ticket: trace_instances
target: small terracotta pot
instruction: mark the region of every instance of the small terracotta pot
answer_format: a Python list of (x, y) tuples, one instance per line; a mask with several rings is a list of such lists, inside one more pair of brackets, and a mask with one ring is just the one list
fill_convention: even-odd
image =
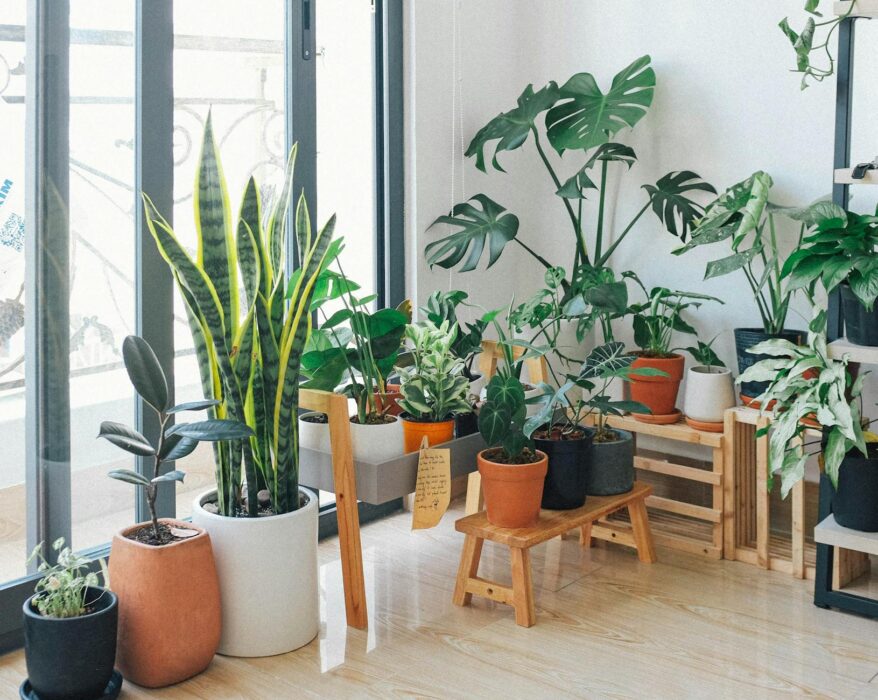
[(498, 527), (519, 528), (532, 526), (539, 520), (540, 508), (548, 465), (548, 459), (546, 453), (536, 450), (540, 460), (530, 464), (514, 465), (500, 464), (486, 459), (484, 455), (492, 450), (484, 450), (477, 455), (478, 470), (481, 476), (488, 522)]
[(643, 376), (631, 375), (630, 390), (632, 400), (639, 402), (649, 407), (654, 415), (667, 415), (673, 413), (676, 409), (676, 402), (679, 388), (683, 375), (685, 360), (682, 355), (675, 354), (668, 358), (655, 358), (638, 355), (632, 364), (632, 368), (653, 368), (665, 372), (668, 376)]
[(436, 422), (416, 421), (406, 417), (402, 417), (404, 448), (405, 453), (418, 452), (423, 437), (427, 436), (429, 447), (453, 440), (455, 422), (453, 418), (445, 421)]
[(376, 409), (379, 411), (385, 410), (388, 415), (398, 416), (402, 414), (402, 409), (397, 402), (402, 396), (399, 384), (392, 384), (388, 383), (386, 386), (386, 391), (383, 396), (378, 391), (374, 394)]
[(151, 546), (127, 539), (125, 535), (148, 524), (143, 523), (124, 529), (113, 537), (109, 566), (111, 585), (119, 600), (119, 628), (116, 663), (125, 678), (141, 686), (156, 688), (180, 682), (205, 670), (210, 663), (218, 647), (221, 629), (220, 589), (209, 534), (191, 524), (169, 519), (159, 521), (173, 527), (198, 530), (198, 535), (163, 546)]

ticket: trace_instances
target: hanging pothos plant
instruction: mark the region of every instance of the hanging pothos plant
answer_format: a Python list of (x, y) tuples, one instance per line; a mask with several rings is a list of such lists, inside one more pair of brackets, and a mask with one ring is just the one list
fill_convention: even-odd
[[(834, 74), (835, 66), (835, 58), (830, 44), (834, 34), (841, 22), (852, 14), (856, 6), (856, 0), (849, 3), (844, 13), (840, 15), (832, 14), (833, 0), (824, 3), (820, 0), (805, 0), (804, 11), (809, 15), (802, 29), (797, 32), (790, 25), (788, 16), (779, 23), (780, 28), (790, 41), (796, 56), (796, 68), (792, 70), (802, 74), (801, 89), (807, 89), (809, 78), (820, 82)], [(825, 20), (820, 8), (823, 4), (830, 7), (830, 17)]]

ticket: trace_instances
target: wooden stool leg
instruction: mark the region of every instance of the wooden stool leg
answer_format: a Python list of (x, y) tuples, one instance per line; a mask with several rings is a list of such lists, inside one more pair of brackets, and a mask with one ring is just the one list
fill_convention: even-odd
[(477, 574), (484, 540), (473, 535), (466, 535), (453, 596), (453, 604), (463, 606), (470, 604), (473, 595), (466, 590), (469, 579), (475, 577)]
[(589, 522), (581, 526), (580, 531), (580, 546), (590, 547), (589, 548), (593, 546), (593, 541), (591, 533), (593, 522)]
[(526, 627), (534, 626), (536, 619), (529, 549), (510, 547), (512, 571), (513, 604), (514, 608), (516, 624)]
[(655, 552), (644, 498), (639, 500), (629, 503), (628, 510), (639, 560), (646, 563), (654, 563), (657, 559)]

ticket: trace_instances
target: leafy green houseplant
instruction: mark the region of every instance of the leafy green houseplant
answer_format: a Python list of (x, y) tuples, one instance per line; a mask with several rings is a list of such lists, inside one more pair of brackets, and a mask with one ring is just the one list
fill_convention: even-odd
[[(674, 255), (681, 255), (701, 246), (719, 244), (728, 246), (726, 255), (707, 263), (704, 280), (741, 272), (746, 279), (759, 312), (761, 327), (739, 328), (734, 329), (739, 371), (743, 371), (758, 359), (747, 352), (748, 348), (768, 338), (781, 337), (792, 342), (801, 341), (802, 333), (786, 329), (789, 306), (797, 290), (784, 283), (782, 270), (786, 262), (785, 251), (792, 247), (794, 251), (801, 244), (811, 216), (808, 209), (780, 208), (769, 201), (773, 181), (767, 173), (759, 171), (730, 187), (708, 206), (703, 217), (697, 223), (687, 244), (674, 251)], [(785, 240), (777, 221), (779, 216), (799, 222), (798, 236), (789, 241)], [(742, 395), (751, 399), (766, 389), (765, 384), (748, 382), (740, 386)]]
[(683, 311), (692, 308), (697, 308), (705, 301), (723, 302), (715, 297), (699, 293), (675, 291), (664, 287), (655, 287), (648, 290), (636, 274), (628, 272), (624, 275), (635, 282), (643, 293), (645, 301), (630, 305), (629, 310), (633, 320), (634, 340), (639, 349), (632, 367), (639, 368), (649, 367), (662, 371), (661, 375), (632, 377), (631, 398), (650, 407), (653, 416), (637, 418), (643, 420), (673, 422), (679, 417), (676, 407), (676, 400), (684, 368), (684, 357), (672, 351), (672, 338), (678, 332), (696, 336), (696, 331), (683, 317)]
[(471, 406), (467, 398), (469, 390), (469, 381), (463, 373), (464, 361), (453, 353), (451, 349), (457, 336), (457, 327), (450, 327), (446, 320), (438, 327), (428, 320), (406, 326), (405, 337), (410, 346), (411, 366), (398, 367), (401, 397), (398, 402), (403, 411), (403, 427), (406, 453), (417, 450), (423, 437), (427, 437), (430, 445), (449, 441), (453, 437), (454, 413), (471, 411)]
[[(618, 233), (611, 231), (606, 210), (609, 168), (623, 166), (630, 169), (638, 158), (632, 148), (612, 140), (622, 129), (635, 126), (646, 114), (653, 100), (655, 77), (649, 56), (642, 56), (616, 74), (608, 91), (603, 93), (592, 73), (578, 73), (561, 85), (553, 81), (536, 91), (530, 85), (522, 92), (515, 107), (494, 117), (475, 135), (464, 154), (475, 159), (476, 166), (486, 173), (488, 156), (494, 169), (503, 172), (498, 158), (502, 152), (516, 150), (531, 142), (570, 223), (571, 245), (567, 262), (570, 273), (554, 281), (561, 293), (557, 304), (563, 311), (562, 318), (575, 324), (580, 338), (597, 320), (602, 326), (606, 340), (612, 338), (611, 317), (625, 308), (624, 287), (607, 269), (611, 255), (647, 212), (652, 210), (670, 232), (685, 240), (692, 223), (703, 211), (691, 194), (716, 191), (691, 171), (670, 172), (653, 184), (643, 185), (644, 203), (638, 212)], [(436, 219), (433, 225), (451, 226), (454, 232), (425, 246), (427, 264), (464, 272), (474, 270), (487, 249), (487, 268), (493, 265), (512, 241), (553, 275), (560, 269), (519, 235), (519, 217), (482, 193), (454, 206), (449, 214)], [(559, 174), (560, 161), (553, 162), (543, 145), (545, 139), (559, 157), (572, 150), (581, 156), (576, 170), (565, 177)], [(585, 199), (597, 198), (597, 221), (588, 226), (583, 209)], [(545, 319), (535, 318), (536, 336)]]
[(42, 545), (35, 548), (29, 560), (39, 560), (38, 570), (42, 577), (36, 583), (34, 594), (25, 601), (23, 608), (23, 625), (28, 679), (23, 686), (22, 695), (27, 691), (27, 697), (50, 697), (73, 700), (102, 696), (110, 683), (117, 691), (122, 679), (113, 670), (116, 653), (118, 608), (118, 596), (106, 588), (108, 581), (104, 561), (100, 560), (103, 576), (89, 569), (90, 561), (75, 554), (61, 537), (51, 545), (56, 554), (56, 564), (51, 564), (44, 558)]
[(466, 292), (459, 290), (452, 290), (448, 292), (435, 291), (429, 296), (426, 304), (419, 309), (426, 319), (436, 326), (441, 326), (443, 322), (447, 322), (450, 330), (456, 328), (455, 337), (450, 349), (455, 356), (463, 360), (464, 364), (463, 373), (471, 383), (481, 377), (475, 373), (473, 366), (475, 359), (482, 351), (482, 339), (488, 324), (481, 318), (462, 324), (457, 315), (457, 308), (462, 305), (469, 306), (467, 300), (469, 296)]
[(171, 268), (185, 305), (197, 355), (205, 396), (220, 402), (212, 411), (217, 417), (245, 421), (254, 431), (253, 437), (216, 448), (217, 505), (221, 514), (231, 517), (259, 515), (259, 490), (269, 491), (272, 512), (282, 514), (299, 508), (297, 430), (296, 416), (301, 361), (310, 326), (309, 312), (317, 278), (338, 253), (339, 245), (330, 245), (335, 225), (334, 215), (320, 231), (312, 231), (311, 218), (304, 195), (299, 198), (294, 220), (298, 257), (296, 274), (287, 286), (285, 268), (288, 245), (287, 226), (296, 148), (290, 154), (284, 184), (267, 220), (263, 215), (261, 198), (254, 177), (248, 180), (236, 218), (231, 215), (226, 184), (214, 138), (211, 119), (208, 115), (195, 187), (197, 255), (194, 259), (146, 196), (149, 228), (163, 257)]
[(845, 211), (836, 205), (828, 202), (819, 202), (805, 211), (807, 222), (813, 227), (797, 249), (787, 259), (781, 274), (792, 290), (803, 288), (811, 297), (819, 281), (828, 294), (840, 287), (847, 335), (851, 342), (863, 345), (878, 345), (878, 313), (873, 309), (878, 295), (878, 257), (875, 250), (878, 245), (878, 216), (860, 215)]
[[(856, 8), (856, 0), (850, 3), (844, 14), (832, 16), (832, 2), (821, 3), (821, 0), (805, 0), (804, 9), (808, 16), (801, 30), (797, 31), (790, 26), (789, 18), (785, 17), (778, 25), (791, 44), (796, 56), (796, 67), (793, 71), (802, 74), (801, 89), (807, 89), (809, 79), (820, 82), (833, 75), (835, 68), (835, 60), (831, 45), (833, 35), (842, 21), (850, 16)], [(830, 11), (830, 17), (826, 20), (820, 10), (821, 4)], [(822, 59), (822, 65), (814, 61), (817, 55)]]
[(708, 342), (696, 340), (696, 345), (678, 349), (688, 352), (697, 364), (687, 369), (684, 402), (685, 421), (693, 428), (713, 432), (724, 432), (724, 415), (726, 410), (735, 406), (737, 402), (734, 391), (734, 383), (730, 371), (711, 346), (717, 337)]

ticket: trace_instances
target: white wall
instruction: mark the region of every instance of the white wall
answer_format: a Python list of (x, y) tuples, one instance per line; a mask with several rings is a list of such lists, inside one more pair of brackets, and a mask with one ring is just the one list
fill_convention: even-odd
[[(461, 153), (477, 129), (498, 112), (509, 109), (528, 81), (538, 88), (550, 80), (562, 82), (578, 71), (592, 72), (606, 91), (612, 76), (639, 55), (650, 53), (658, 79), (653, 106), (635, 130), (616, 137), (634, 147), (640, 162), (628, 173), (617, 167), (610, 219), (619, 231), (646, 201), (639, 185), (653, 182), (670, 170), (693, 169), (720, 190), (761, 168), (774, 177), (773, 200), (781, 204), (804, 204), (831, 192), (835, 84), (831, 81), (800, 92), (798, 75), (788, 72), (794, 56), (776, 24), (787, 13), (801, 23), (801, 0), (657, 3), (644, 0), (558, 0), (538, 2), (531, 0), (419, 0), (411, 3), (407, 20), (408, 160), (408, 232), (411, 293), (422, 300), (432, 289), (449, 287), (447, 271), (429, 272), (423, 260), (423, 246), (439, 234), (425, 229), (454, 202), (483, 191), (521, 217), (520, 236), (555, 263), (570, 268), (571, 227), (531, 144), (500, 157), (508, 173), (481, 174)], [(712, 293), (726, 300), (725, 308), (704, 310), (693, 318), (705, 339), (722, 332), (717, 348), (728, 364), (734, 364), (733, 327), (759, 324), (759, 316), (743, 276), (734, 275), (702, 283), (705, 262), (726, 252), (721, 247), (705, 248), (678, 259), (669, 253), (678, 243), (650, 212), (620, 248), (611, 263), (616, 270), (635, 269), (646, 282)], [(454, 273), (450, 286), (467, 290), (488, 308), (507, 303), (513, 291), (521, 298), (533, 292), (542, 278), (524, 253), (511, 247), (489, 272)], [(452, 26), (456, 6), (460, 114), (452, 115), (454, 40)], [(854, 139), (861, 160), (878, 152), (873, 124), (864, 137), (861, 128)], [(862, 116), (871, 91), (865, 78), (858, 78), (858, 107)], [(573, 153), (559, 169), (568, 174), (575, 170), (577, 158)], [(806, 321), (793, 314), (787, 325), (803, 328)], [(463, 126), (452, 144), (452, 122)], [(865, 114), (854, 125), (867, 126), (871, 120)]]

